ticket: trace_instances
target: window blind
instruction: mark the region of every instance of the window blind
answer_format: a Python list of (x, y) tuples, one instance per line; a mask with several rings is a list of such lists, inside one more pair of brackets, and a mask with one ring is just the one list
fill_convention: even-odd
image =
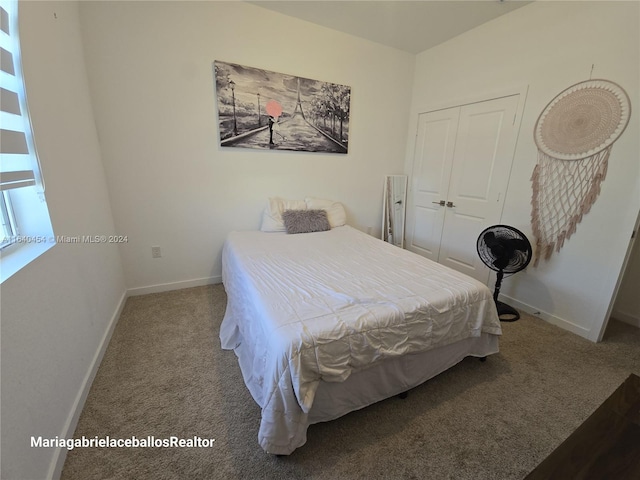
[(38, 165), (28, 113), (20, 59), (20, 51), (18, 35), (17, 9), (18, 5), (16, 1), (1, 1), (0, 6), (0, 190), (5, 190), (36, 185), (39, 179)]

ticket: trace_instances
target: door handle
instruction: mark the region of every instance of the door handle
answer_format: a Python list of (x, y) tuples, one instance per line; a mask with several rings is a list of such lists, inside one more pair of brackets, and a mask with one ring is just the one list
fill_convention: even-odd
[(445, 206), (445, 201), (443, 200), (441, 200), (437, 202), (435, 201), (431, 203), (435, 204), (439, 204), (441, 206)]
[(451, 208), (455, 207), (455, 206), (452, 201), (448, 201), (446, 204), (447, 207)]

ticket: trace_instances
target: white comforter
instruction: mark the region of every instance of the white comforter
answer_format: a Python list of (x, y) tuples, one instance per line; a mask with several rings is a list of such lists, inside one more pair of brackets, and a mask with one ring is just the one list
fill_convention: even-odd
[(376, 239), (346, 225), (326, 232), (291, 235), (282, 233), (232, 232), (223, 248), (223, 281), (229, 298), (220, 333), (222, 348), (236, 350), (246, 385), (263, 411), (258, 443), (269, 453), (288, 454), (306, 442), (307, 419), (319, 381), (342, 382), (352, 373), (388, 358), (427, 350), (479, 335), (483, 332), (500, 335), (501, 329), (491, 293), (485, 285), (465, 275), (412, 253)]

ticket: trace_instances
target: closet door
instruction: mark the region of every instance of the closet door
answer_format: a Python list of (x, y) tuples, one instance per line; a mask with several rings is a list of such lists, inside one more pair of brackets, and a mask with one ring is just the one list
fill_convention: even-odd
[[(519, 95), (510, 96), (420, 115), (413, 169), (411, 200), (408, 205), (414, 209), (411, 219), (409, 249), (471, 276), (483, 282), (488, 281), (489, 271), (477, 256), (476, 241), (478, 236), (483, 229), (500, 221), (507, 186), (517, 137), (517, 127), (515, 123)], [(436, 203), (442, 200), (446, 201), (444, 206)]]
[(447, 206), (439, 256), (439, 262), (469, 275), (483, 282), (488, 281), (489, 269), (484, 266), (477, 253), (476, 244), (479, 234), (487, 227), (500, 222), (517, 136), (515, 121), (519, 95), (462, 106), (456, 139), (455, 152), (447, 196), (447, 200), (452, 206)]
[(407, 248), (434, 261), (438, 261), (445, 214), (445, 204), (453, 160), (460, 108), (449, 109), (426, 113), (419, 115), (416, 143), (411, 180), (411, 196), (407, 207)]

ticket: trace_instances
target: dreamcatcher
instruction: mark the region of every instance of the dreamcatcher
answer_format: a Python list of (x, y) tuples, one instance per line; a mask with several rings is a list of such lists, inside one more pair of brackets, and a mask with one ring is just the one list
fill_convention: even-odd
[(537, 121), (533, 135), (538, 149), (538, 161), (531, 178), (533, 184), (532, 207), (532, 221), (533, 233), (536, 239), (535, 267), (540, 258), (549, 259), (554, 251), (559, 251), (565, 240), (571, 237), (584, 214), (588, 213), (600, 193), (601, 184), (606, 176), (609, 157), (613, 144), (625, 130), (630, 118), (630, 101), (626, 93), (618, 84), (605, 80), (588, 80), (574, 85), (561, 92), (545, 107)]

